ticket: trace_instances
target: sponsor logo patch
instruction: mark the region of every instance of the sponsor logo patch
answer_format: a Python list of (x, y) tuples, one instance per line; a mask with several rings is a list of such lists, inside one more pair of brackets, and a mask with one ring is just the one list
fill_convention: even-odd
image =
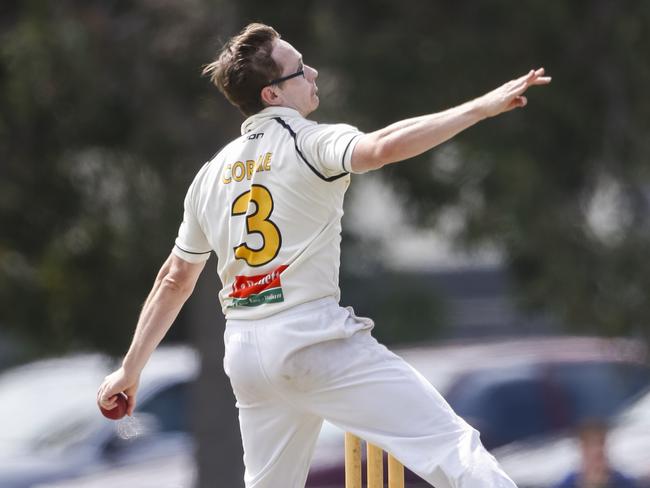
[(273, 303), (285, 301), (281, 285), (280, 275), (288, 266), (282, 265), (274, 270), (266, 274), (250, 276), (236, 276), (232, 291), (229, 296), (232, 300), (228, 306), (229, 308), (240, 307), (252, 307), (261, 305), (265, 303)]

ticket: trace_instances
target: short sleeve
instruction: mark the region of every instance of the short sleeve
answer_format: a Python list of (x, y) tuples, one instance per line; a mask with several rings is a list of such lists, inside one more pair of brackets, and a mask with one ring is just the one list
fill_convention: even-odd
[(186, 261), (193, 263), (199, 263), (207, 260), (210, 257), (211, 247), (200, 225), (195, 213), (192, 199), (194, 183), (188, 191), (184, 204), (184, 213), (183, 220), (179, 228), (178, 235), (172, 252), (179, 257)]
[(297, 145), (308, 162), (325, 177), (330, 177), (351, 172), (351, 159), (354, 148), (363, 133), (353, 126), (345, 124), (315, 124), (302, 128), (297, 135)]

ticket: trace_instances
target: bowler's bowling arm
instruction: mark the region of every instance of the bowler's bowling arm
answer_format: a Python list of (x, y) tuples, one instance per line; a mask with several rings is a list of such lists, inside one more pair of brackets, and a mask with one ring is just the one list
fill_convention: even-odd
[(155, 349), (164, 337), (173, 323), (182, 307), (193, 291), (199, 276), (205, 265), (205, 261), (198, 263), (191, 263), (184, 260), (172, 253), (162, 266), (157, 276), (152, 289), (146, 300), (139, 318), (131, 345), (123, 361), (123, 367), (128, 371), (140, 372)]
[(114, 408), (116, 404), (116, 395), (121, 392), (125, 392), (128, 398), (127, 414), (131, 415), (135, 407), (140, 375), (146, 363), (173, 323), (183, 305), (192, 292), (205, 263), (189, 263), (172, 253), (160, 269), (150, 293), (143, 306), (130, 347), (120, 368), (106, 377), (100, 386), (97, 395), (98, 406), (108, 409)]

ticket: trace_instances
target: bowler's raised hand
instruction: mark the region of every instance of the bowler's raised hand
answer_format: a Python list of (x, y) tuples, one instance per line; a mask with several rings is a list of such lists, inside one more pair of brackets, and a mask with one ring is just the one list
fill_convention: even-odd
[(489, 92), (478, 99), (483, 114), (487, 117), (491, 117), (517, 108), (524, 107), (527, 103), (527, 98), (523, 95), (531, 86), (546, 85), (550, 83), (552, 78), (549, 76), (544, 76), (545, 72), (544, 68), (540, 68), (536, 70), (532, 70), (527, 74), (510, 81), (490, 92)]

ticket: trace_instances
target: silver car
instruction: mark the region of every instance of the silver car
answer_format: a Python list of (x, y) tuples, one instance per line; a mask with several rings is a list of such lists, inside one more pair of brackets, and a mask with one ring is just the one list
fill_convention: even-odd
[(109, 470), (148, 463), (179, 456), (193, 457), (194, 445), (188, 423), (187, 404), (190, 400), (190, 391), (199, 369), (199, 359), (192, 349), (184, 347), (163, 348), (156, 351), (143, 372), (138, 399), (137, 415), (117, 421), (107, 420), (101, 416), (95, 403), (96, 391), (103, 377), (111, 371), (113, 366), (107, 357), (96, 354), (78, 355), (66, 358), (44, 360), (10, 370), (0, 376), (0, 417), (4, 420), (0, 432), (0, 486), (4, 488), (25, 488), (64, 479), (69, 479)]

